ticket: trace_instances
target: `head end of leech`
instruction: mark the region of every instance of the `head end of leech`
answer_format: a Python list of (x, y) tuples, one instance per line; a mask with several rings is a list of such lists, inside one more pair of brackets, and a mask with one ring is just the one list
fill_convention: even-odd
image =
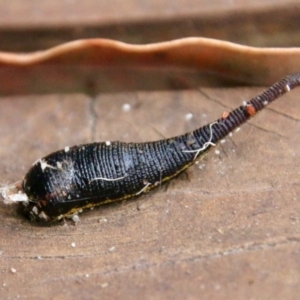
[(3, 201), (6, 204), (21, 203), (28, 204), (28, 198), (26, 194), (22, 191), (20, 184), (20, 182), (16, 182), (16, 183), (9, 185), (2, 186), (0, 189), (0, 194)]
[[(32, 205), (27, 195), (22, 189), (19, 181), (17, 183), (9, 185), (3, 185), (0, 189), (0, 199), (2, 198), (4, 204), (9, 205), (14, 204), (18, 204), (22, 206), (22, 212), (27, 211), (29, 212), (30, 208)], [(31, 220), (36, 220), (37, 218), (32, 210), (30, 213), (27, 213), (28, 218)]]
[(11, 204), (19, 203), (23, 205), (23, 208), (24, 212), (31, 221), (39, 221), (37, 220), (47, 221), (50, 219), (49, 218), (39, 207), (37, 203), (30, 201), (27, 195), (23, 190), (20, 184), (20, 182), (17, 182), (17, 183), (9, 185), (2, 186), (0, 189), (0, 194), (2, 199), (4, 203), (8, 205)]

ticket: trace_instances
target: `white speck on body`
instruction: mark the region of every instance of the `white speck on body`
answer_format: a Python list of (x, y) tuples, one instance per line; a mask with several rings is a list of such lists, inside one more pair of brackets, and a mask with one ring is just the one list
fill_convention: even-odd
[(111, 144), (111, 142), (109, 141), (107, 141), (105, 142), (106, 146), (110, 146)]
[(36, 215), (38, 215), (38, 208), (35, 206), (32, 207), (32, 212)]
[(247, 106), (247, 102), (245, 101), (243, 101), (243, 105), (244, 107)]
[(43, 171), (47, 168), (53, 169), (57, 169), (57, 168), (50, 165), (43, 159), (40, 159), (38, 162), (40, 163), (42, 171)]
[(291, 90), (289, 85), (287, 83), (285, 86), (285, 91), (288, 92)]
[(147, 190), (148, 186), (149, 186), (152, 184), (148, 182), (148, 183), (145, 182), (144, 184), (146, 185), (137, 193), (134, 195), (138, 195), (142, 193)]
[(39, 159), (38, 159), (32, 164), (33, 166), (39, 163), (40, 163), (41, 159), (40, 157)]
[(44, 171), (46, 169), (47, 165), (47, 163), (43, 160), (41, 158), (40, 163), (42, 171)]
[(70, 148), (71, 147), (67, 146), (64, 148), (64, 150), (66, 153), (69, 152)]
[(62, 170), (63, 170), (62, 165), (62, 163), (60, 162), (56, 162), (57, 168), (57, 169)]
[(39, 215), (39, 218), (47, 221), (48, 220), (48, 216), (42, 211)]
[(265, 106), (268, 105), (268, 101), (263, 101), (263, 105)]

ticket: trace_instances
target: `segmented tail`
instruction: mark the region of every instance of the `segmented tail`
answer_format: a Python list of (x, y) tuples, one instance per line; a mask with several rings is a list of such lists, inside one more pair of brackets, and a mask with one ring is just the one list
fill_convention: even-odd
[(202, 152), (207, 151), (210, 147), (218, 142), (234, 130), (243, 124), (250, 118), (263, 109), (272, 102), (284, 94), (290, 91), (300, 85), (300, 73), (296, 73), (287, 76), (273, 85), (261, 94), (253, 98), (250, 101), (242, 103), (244, 104), (230, 112), (224, 114), (221, 118), (214, 122), (196, 130), (193, 133), (197, 140), (200, 141), (201, 148), (193, 150), (196, 154), (196, 156), (200, 156)]

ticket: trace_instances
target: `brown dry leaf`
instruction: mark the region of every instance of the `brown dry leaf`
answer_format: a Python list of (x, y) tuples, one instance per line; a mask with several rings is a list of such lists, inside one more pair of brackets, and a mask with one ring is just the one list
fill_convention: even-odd
[(56, 92), (83, 92), (94, 95), (99, 92), (145, 89), (178, 89), (196, 87), (200, 84), (213, 85), (219, 84), (219, 80), (225, 80), (241, 84), (264, 85), (269, 85), (285, 75), (300, 70), (300, 48), (259, 48), (244, 46), (223, 41), (204, 38), (185, 38), (171, 41), (144, 45), (134, 45), (106, 39), (77, 40), (42, 51), (24, 54), (0, 53), (0, 94), (14, 94)]

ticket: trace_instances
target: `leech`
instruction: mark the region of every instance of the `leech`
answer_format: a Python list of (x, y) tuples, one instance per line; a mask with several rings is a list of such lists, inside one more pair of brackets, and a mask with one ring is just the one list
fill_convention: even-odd
[[(238, 131), (240, 126), (279, 97), (300, 85), (300, 72), (284, 78), (256, 97), (229, 112), (224, 112), (218, 120), (186, 134), (153, 142), (137, 143), (110, 142), (94, 143), (70, 147), (55, 152), (37, 161), (30, 169), (23, 179), (22, 183), (0, 188), (0, 193), (6, 203), (12, 203), (21, 202), (24, 206), (24, 214), (32, 220), (45, 222), (62, 220), (68, 217), (74, 216), (84, 210), (89, 210), (94, 207), (113, 202), (128, 199), (139, 195), (177, 176), (193, 164), (213, 146), (224, 140), (226, 136), (232, 137), (232, 132)], [(102, 180), (101, 184), (95, 184), (87, 185), (86, 182), (92, 182), (98, 180)], [(195, 143), (202, 146), (198, 149), (189, 150)], [(128, 174), (128, 180), (122, 180), (126, 176), (118, 177), (120, 174)], [(111, 178), (102, 177), (102, 174), (111, 174)], [(182, 153), (195, 153), (195, 155), (186, 155)], [(219, 149), (214, 153), (219, 154)]]

